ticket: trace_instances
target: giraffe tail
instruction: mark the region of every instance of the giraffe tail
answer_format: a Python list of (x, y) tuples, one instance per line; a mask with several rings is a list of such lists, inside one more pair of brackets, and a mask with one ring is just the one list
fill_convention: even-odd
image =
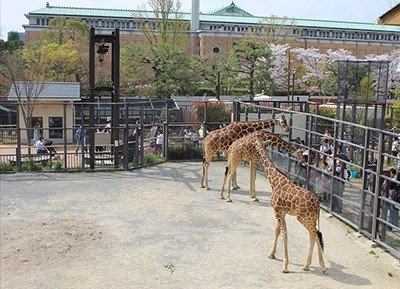
[(229, 171), (229, 167), (227, 166), (225, 170), (225, 176), (227, 176)]
[(318, 229), (317, 232), (316, 231), (318, 238), (318, 240), (320, 243), (323, 251), (324, 249), (324, 242), (322, 232), (321, 233)]

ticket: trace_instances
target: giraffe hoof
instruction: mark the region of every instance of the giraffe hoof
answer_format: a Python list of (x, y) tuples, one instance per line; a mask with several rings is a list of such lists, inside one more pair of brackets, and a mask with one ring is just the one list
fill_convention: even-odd
[(268, 256), (268, 258), (273, 259), (275, 259), (276, 258), (274, 254), (272, 254)]
[(253, 201), (255, 202), (259, 202), (259, 199), (255, 198), (254, 199)]
[(310, 270), (308, 266), (307, 266), (302, 269), (305, 271), (309, 271)]
[(232, 200), (231, 199), (227, 199), (227, 203), (228, 202), (232, 203)]
[(200, 185), (200, 188), (205, 188), (205, 186), (204, 185)]
[(220, 199), (222, 200), (226, 199), (222, 196), (220, 196)]
[(325, 273), (326, 273), (327, 269), (328, 268), (322, 268), (322, 272)]
[(285, 269), (283, 269), (282, 273), (289, 273), (289, 271), (286, 267)]

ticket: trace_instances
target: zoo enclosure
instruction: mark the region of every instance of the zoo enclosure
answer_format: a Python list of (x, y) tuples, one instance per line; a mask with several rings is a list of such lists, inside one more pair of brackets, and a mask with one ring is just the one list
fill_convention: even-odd
[[(393, 139), (399, 137), (397, 133), (321, 116), (314, 113), (325, 108), (308, 102), (284, 101), (235, 101), (224, 105), (234, 121), (247, 121), (270, 118), (280, 113), (284, 113), (289, 121), (290, 130), (288, 134), (282, 132), (278, 129), (272, 129), (285, 139), (309, 152), (307, 159), (302, 163), (287, 157), (284, 153), (272, 149), (270, 153), (278, 167), (287, 173), (292, 180), (302, 186), (306, 187), (318, 196), (322, 207), (336, 216), (361, 233), (399, 256), (400, 241), (399, 226), (388, 222), (389, 207), (399, 205), (389, 198), (386, 192), (381, 191), (383, 181), (388, 179), (387, 170), (391, 167), (397, 167), (398, 158), (391, 155), (390, 149)], [(151, 142), (155, 137), (147, 137), (154, 123), (163, 130), (164, 148), (158, 161), (168, 160), (170, 148), (188, 146), (201, 150), (201, 138), (188, 140), (182, 133), (187, 128), (199, 129), (202, 124), (206, 131), (224, 124), (208, 121), (207, 110), (211, 103), (204, 102), (204, 119), (202, 123), (183, 121), (183, 113), (178, 104), (172, 100), (164, 101), (144, 101), (139, 100), (120, 103), (98, 102), (94, 103), (82, 102), (74, 104), (74, 127), (69, 127), (62, 121), (66, 116), (56, 120), (55, 125), (50, 126), (50, 120), (43, 120), (42, 135), (53, 140), (60, 158), (45, 161), (49, 163), (44, 169), (51, 169), (55, 163), (59, 163), (63, 171), (80, 170), (117, 169), (129, 169), (145, 166), (147, 158), (154, 155)], [(11, 124), (2, 126), (2, 148), (0, 156), (0, 163), (13, 162), (19, 171), (23, 169), (23, 156), (33, 154), (34, 147), (21, 137), (27, 129), (18, 121), (16, 126)], [(89, 134), (96, 136), (96, 131), (105, 127), (108, 118), (112, 117), (112, 112), (118, 120), (118, 127), (110, 127), (109, 146), (100, 150), (96, 150), (95, 143), (90, 137), (86, 146), (94, 146), (94, 154), (84, 152), (85, 144), (78, 148), (78, 154), (74, 153), (77, 147), (72, 138), (78, 126), (82, 124)], [(334, 169), (329, 173), (320, 168), (324, 154), (318, 150), (326, 127), (331, 133), (329, 139), (334, 145), (342, 144), (350, 161), (345, 161), (334, 155)], [(338, 176), (334, 173), (339, 163), (351, 170), (353, 178), (345, 179), (342, 170)], [(128, 141), (129, 132), (140, 128), (141, 136), (132, 141)], [(90, 109), (96, 117), (95, 126), (88, 126)], [(297, 137), (304, 140), (304, 145), (296, 142)], [(18, 120), (18, 106), (14, 110)], [(322, 180), (326, 180), (326, 185), (322, 185)]]

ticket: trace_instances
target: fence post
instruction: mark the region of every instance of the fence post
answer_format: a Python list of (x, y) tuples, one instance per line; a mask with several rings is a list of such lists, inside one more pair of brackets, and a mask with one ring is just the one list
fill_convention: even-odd
[(128, 105), (125, 101), (125, 126), (123, 130), (124, 131), (123, 142), (124, 146), (123, 147), (123, 166), (124, 170), (128, 170), (129, 168), (129, 154), (128, 150), (130, 146), (129, 141), (128, 143), (129, 126)]
[(374, 193), (374, 205), (373, 222), (371, 238), (372, 241), (376, 238), (378, 225), (378, 220), (377, 220), (379, 213), (379, 202), (380, 186), (380, 182), (383, 165), (384, 160), (384, 156), (382, 156), (383, 146), (384, 148), (383, 136), (383, 132), (381, 131), (379, 132), (378, 149), (377, 156), (380, 156), (377, 159), (376, 176), (377, 176), (375, 184)]
[[(16, 112), (17, 128), (17, 148), (16, 152), (17, 166), (18, 172), (20, 172), (22, 171), (21, 154), (21, 144), (22, 144), (21, 139), (21, 135), (20, 116), (20, 103), (19, 105), (18, 103)], [(28, 136), (29, 136), (28, 132), (27, 135)]]

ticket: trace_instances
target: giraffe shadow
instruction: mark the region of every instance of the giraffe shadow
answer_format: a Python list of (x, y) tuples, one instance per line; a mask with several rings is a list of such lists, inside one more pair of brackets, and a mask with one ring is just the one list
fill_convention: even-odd
[(357, 275), (344, 272), (347, 268), (346, 267), (331, 261), (329, 261), (330, 265), (330, 267), (326, 273), (326, 275), (337, 282), (350, 285), (357, 286), (364, 286), (371, 285), (371, 281), (366, 278)]
[[(334, 262), (330, 261), (330, 266), (325, 273), (322, 272), (320, 267), (316, 265), (310, 267), (310, 271), (305, 271), (301, 269), (304, 265), (296, 262), (289, 262), (289, 268), (289, 273), (294, 274), (311, 274), (321, 276), (326, 276), (340, 283), (355, 286), (366, 286), (371, 285), (370, 280), (359, 276), (355, 274), (350, 274), (343, 271), (347, 268)], [(283, 259), (277, 258), (270, 261), (278, 261), (279, 263), (283, 263)], [(299, 267), (299, 270), (293, 270), (290, 266)]]

